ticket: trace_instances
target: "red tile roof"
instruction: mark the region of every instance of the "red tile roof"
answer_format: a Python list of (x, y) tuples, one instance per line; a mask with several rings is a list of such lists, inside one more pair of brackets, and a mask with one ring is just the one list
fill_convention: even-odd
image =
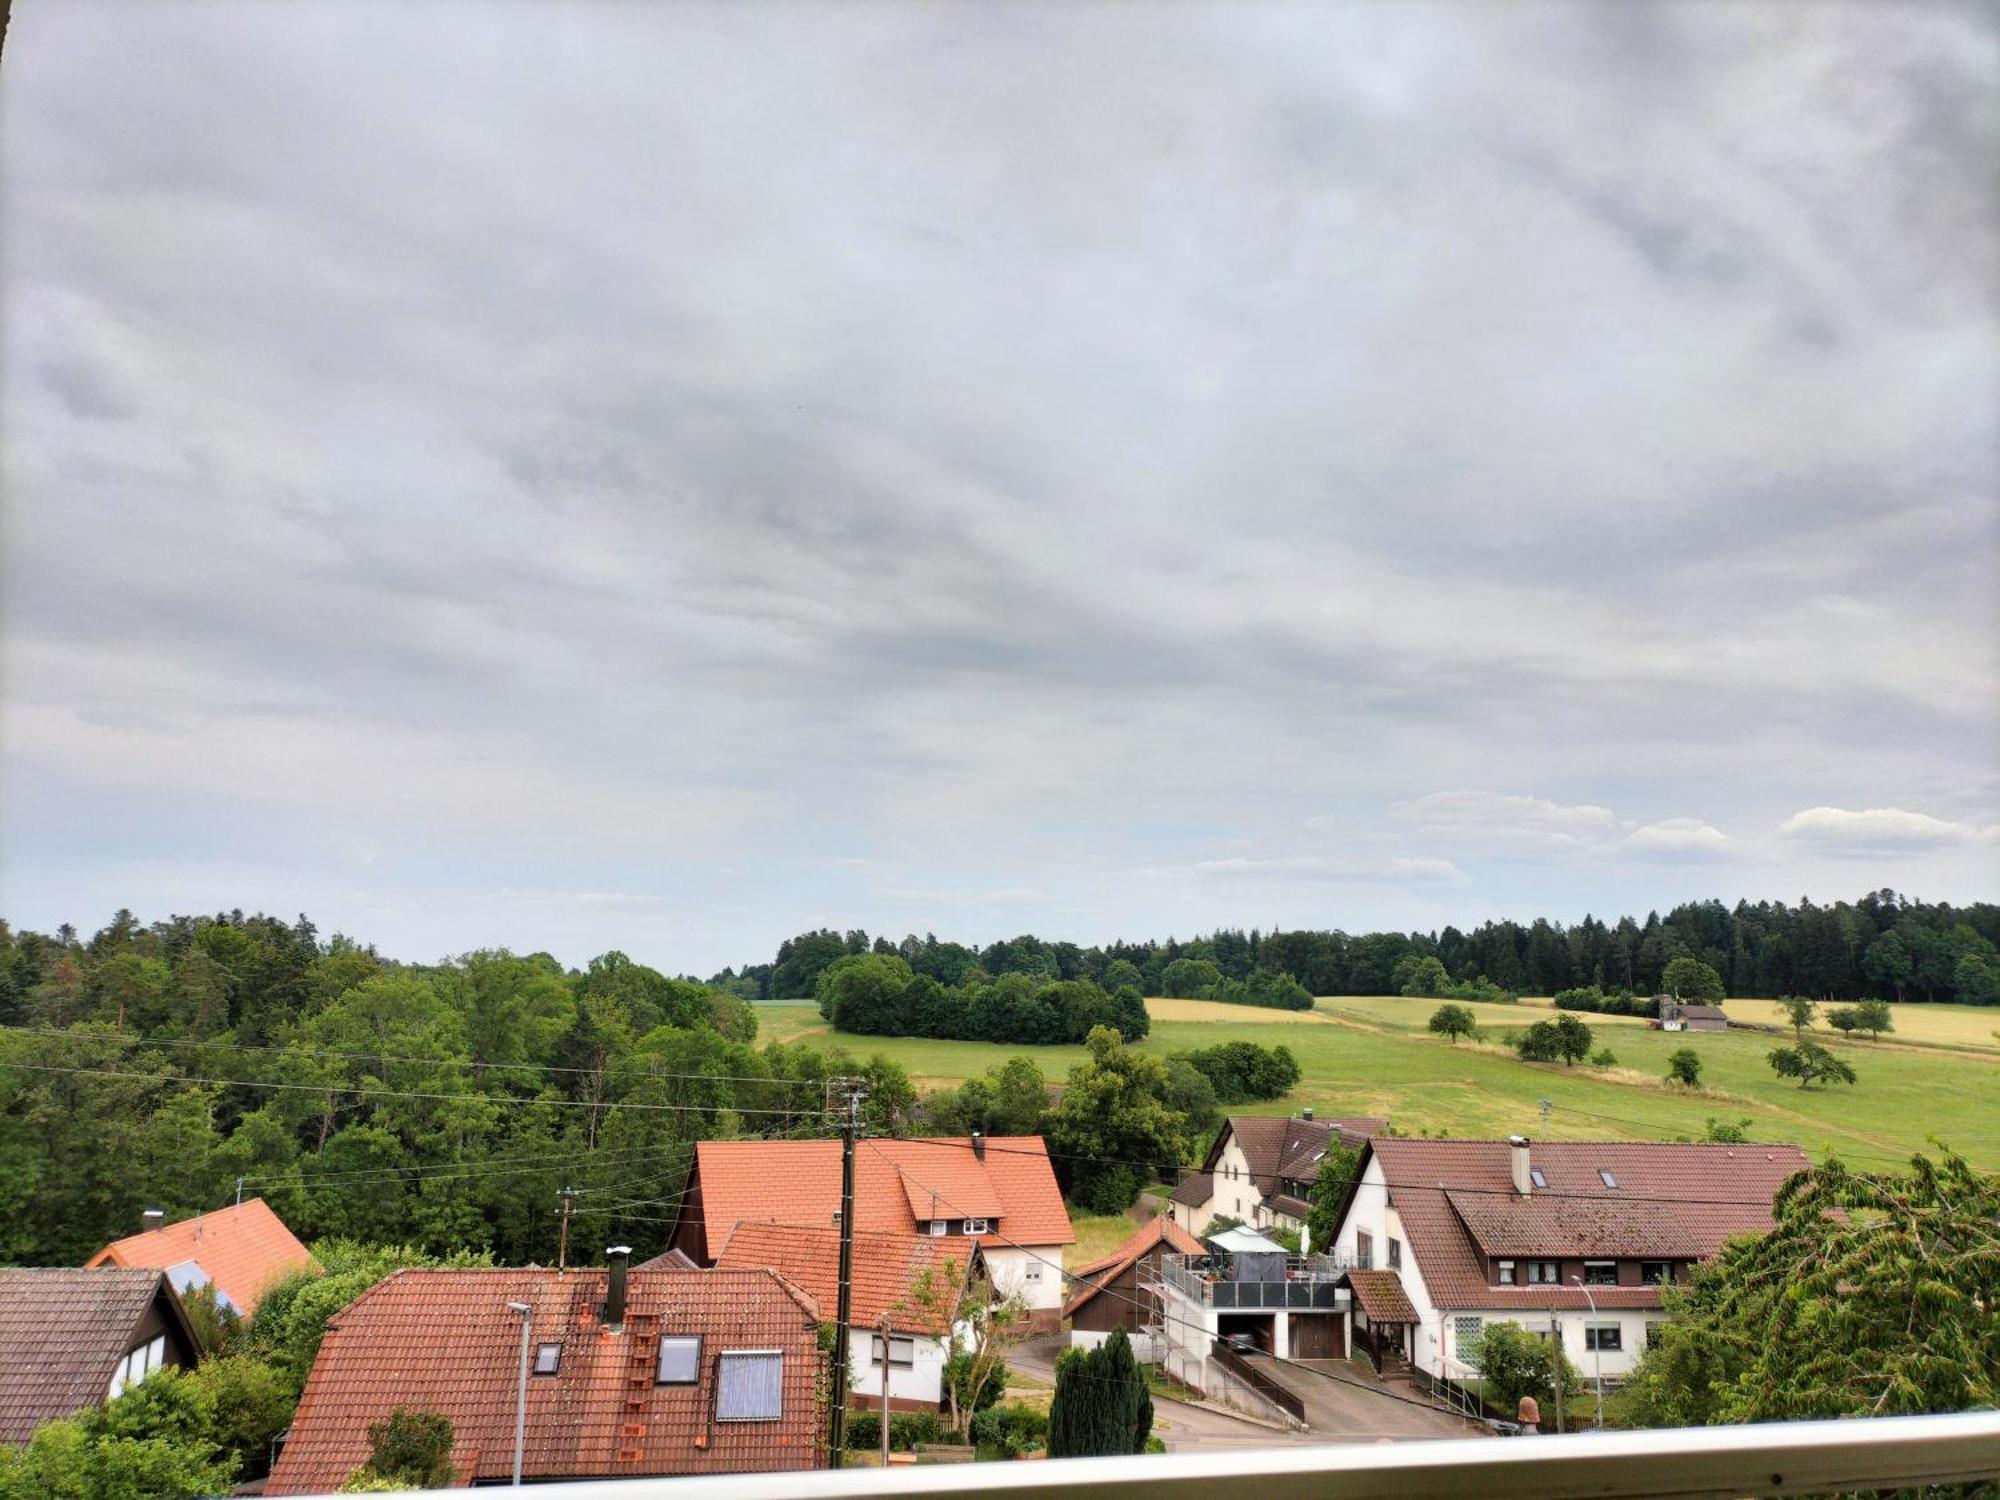
[[(982, 1246), (1058, 1246), (1075, 1242), (1074, 1234), (1041, 1137), (990, 1137), (981, 1161), (966, 1138), (883, 1139), (861, 1142), (855, 1160), (856, 1231), (914, 1233), (918, 1219), (995, 1218), (994, 1232), (977, 1237)], [(840, 1142), (823, 1140), (700, 1141), (685, 1203), (699, 1206), (705, 1257), (712, 1260), (737, 1222), (833, 1223), (840, 1199)]]
[[(1548, 1184), (1525, 1199), (1513, 1190), (1510, 1149), (1506, 1140), (1441, 1140), (1380, 1136), (1368, 1148), (1379, 1162), (1430, 1298), (1439, 1309), (1584, 1307), (1584, 1296), (1575, 1286), (1491, 1286), (1479, 1238), (1524, 1247), (1517, 1255), (1575, 1256), (1583, 1243), (1609, 1258), (1708, 1258), (1733, 1236), (1771, 1228), (1770, 1202), (1784, 1180), (1810, 1163), (1797, 1146), (1645, 1142), (1534, 1142), (1529, 1151)], [(1658, 1287), (1591, 1288), (1600, 1306), (1658, 1306)], [(1599, 1170), (1610, 1170), (1619, 1187), (1605, 1185)]]
[[(529, 1269), (406, 1269), (385, 1280), (335, 1317), (308, 1379), (290, 1434), (264, 1492), (273, 1495), (333, 1491), (370, 1455), (367, 1427), (399, 1407), (438, 1411), (453, 1422), (455, 1469), (469, 1481), (505, 1479), (512, 1471), (521, 1323), (509, 1301), (531, 1306), (531, 1344), (562, 1343), (557, 1373), (528, 1380), (524, 1474), (530, 1478), (626, 1477), (809, 1468), (815, 1465), (822, 1431), (816, 1303), (784, 1278), (766, 1270), (634, 1271), (628, 1275), (628, 1310), (622, 1331), (614, 1334), (599, 1321), (608, 1281), (605, 1270), (555, 1271)], [(718, 1356), (730, 1350), (782, 1351), (782, 1417), (769, 1421), (713, 1421)], [(700, 1378), (694, 1385), (655, 1385), (659, 1338), (671, 1334), (701, 1335)]]
[[(865, 1231), (854, 1241), (850, 1326), (874, 1329), (887, 1313), (894, 1331), (936, 1337), (943, 1333), (969, 1274), (971, 1257), (966, 1240)], [(778, 1272), (818, 1301), (823, 1317), (832, 1318), (838, 1305), (839, 1232), (830, 1226), (804, 1226), (741, 1221), (733, 1230), (717, 1258), (718, 1269), (766, 1268)], [(927, 1271), (944, 1304), (941, 1315), (926, 1315), (913, 1292)]]
[(147, 1269), (0, 1268), (0, 1443), (23, 1444), (39, 1424), (100, 1404), (108, 1398), (111, 1376), (137, 1340), (142, 1324), (155, 1306), (182, 1346), (175, 1363), (195, 1357), (195, 1338), (169, 1284), (160, 1271)]
[(634, 1264), (631, 1269), (635, 1271), (668, 1269), (689, 1270), (700, 1269), (694, 1261), (678, 1248), (669, 1249), (645, 1261)]
[(245, 1318), (253, 1314), (260, 1299), (273, 1283), (289, 1271), (314, 1264), (310, 1253), (260, 1197), (119, 1240), (101, 1249), (85, 1264), (168, 1269), (193, 1260)]
[(1360, 1309), (1372, 1324), (1415, 1324), (1421, 1321), (1403, 1286), (1397, 1272), (1385, 1269), (1355, 1269), (1344, 1273), (1340, 1283), (1349, 1286)]
[(1063, 1308), (1062, 1316), (1070, 1317), (1112, 1283), (1143, 1256), (1162, 1246), (1165, 1252), (1194, 1255), (1205, 1254), (1205, 1248), (1198, 1239), (1183, 1229), (1166, 1214), (1160, 1214), (1140, 1228), (1109, 1255), (1079, 1268), (1069, 1274), (1085, 1283)]

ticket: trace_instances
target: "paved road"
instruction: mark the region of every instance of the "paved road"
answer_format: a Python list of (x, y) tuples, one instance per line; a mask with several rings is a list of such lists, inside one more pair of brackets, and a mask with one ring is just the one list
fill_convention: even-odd
[(1260, 1356), (1256, 1364), (1303, 1400), (1307, 1423), (1322, 1441), (1387, 1441), (1487, 1436), (1490, 1431), (1435, 1403), (1407, 1386), (1382, 1382), (1361, 1362), (1348, 1360), (1282, 1361)]

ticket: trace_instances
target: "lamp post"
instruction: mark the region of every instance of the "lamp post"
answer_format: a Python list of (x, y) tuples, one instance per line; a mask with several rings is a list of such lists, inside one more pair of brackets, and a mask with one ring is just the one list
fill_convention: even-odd
[(532, 1309), (529, 1304), (521, 1302), (508, 1302), (508, 1309), (519, 1314), (521, 1319), (521, 1336), (517, 1396), (516, 1428), (512, 1477), (512, 1484), (516, 1487), (522, 1485), (525, 1430), (525, 1402), (529, 1365), (529, 1349)]
[[(1594, 1430), (1602, 1432), (1603, 1404), (1601, 1357), (1601, 1337), (1592, 1340), (1590, 1326), (1586, 1325), (1586, 1337), (1593, 1342), (1596, 1412)], [(1572, 1280), (1584, 1294), (1593, 1320), (1597, 1317), (1594, 1297), (1581, 1276), (1572, 1276)]]

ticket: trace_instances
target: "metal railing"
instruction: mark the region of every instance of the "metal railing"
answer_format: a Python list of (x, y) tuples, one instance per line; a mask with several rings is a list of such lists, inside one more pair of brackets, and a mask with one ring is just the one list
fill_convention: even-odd
[(1238, 1279), (1230, 1256), (1163, 1256), (1160, 1268), (1164, 1281), (1189, 1300), (1221, 1310), (1246, 1311), (1271, 1310), (1308, 1310), (1333, 1311), (1338, 1305), (1334, 1282), (1351, 1266), (1351, 1257), (1331, 1255), (1286, 1258), (1284, 1279)]
[(1261, 1500), (1465, 1500), (1631, 1500), (1658, 1495), (1728, 1500), (1755, 1495), (1834, 1493), (1972, 1482), (2000, 1476), (2000, 1412), (1516, 1438), (1428, 1441), (1391, 1445), (1294, 1444), (1246, 1450), (1023, 1463), (979, 1463), (881, 1470), (805, 1471), (567, 1483), (537, 1487), (537, 1500), (906, 1500), (910, 1497), (1003, 1497), (1007, 1500), (1212, 1500), (1220, 1494), (1252, 1495)]
[(1283, 1412), (1301, 1426), (1305, 1427), (1305, 1413), (1302, 1399), (1220, 1339), (1212, 1342), (1211, 1356), (1220, 1367), (1257, 1395)]

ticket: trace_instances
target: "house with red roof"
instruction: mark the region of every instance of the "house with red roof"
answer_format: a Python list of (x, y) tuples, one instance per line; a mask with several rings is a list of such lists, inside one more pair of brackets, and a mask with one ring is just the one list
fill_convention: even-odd
[[(527, 1482), (792, 1470), (819, 1467), (825, 1428), (816, 1300), (783, 1276), (768, 1269), (630, 1270), (618, 1252), (607, 1269), (409, 1269), (393, 1274), (332, 1318), (265, 1494), (334, 1492), (370, 1457), (369, 1427), (400, 1408), (438, 1412), (452, 1422), (454, 1475), (460, 1485), (506, 1484), (514, 1472), (517, 1430), (521, 1436), (521, 1472)], [(525, 1356), (525, 1422), (516, 1427)]]
[(254, 1197), (237, 1204), (121, 1239), (104, 1247), (86, 1262), (86, 1268), (110, 1266), (164, 1270), (177, 1293), (183, 1294), (213, 1284), (219, 1301), (248, 1319), (269, 1287), (290, 1271), (314, 1265), (313, 1257), (263, 1199)]
[[(855, 1155), (855, 1233), (923, 1236), (962, 1250), (969, 1265), (974, 1250), (998, 1294), (1021, 1296), (1034, 1326), (1051, 1331), (1059, 1324), (1063, 1302), (1062, 1249), (1076, 1238), (1041, 1137), (972, 1137), (863, 1140)], [(700, 1141), (667, 1243), (702, 1265), (714, 1265), (737, 1225), (747, 1222), (837, 1228), (841, 1193), (841, 1144), (836, 1139)]]
[[(969, 1280), (976, 1248), (949, 1237), (858, 1230), (853, 1252), (850, 1316), (851, 1405), (858, 1409), (880, 1409), (886, 1358), (889, 1408), (896, 1411), (939, 1410), (945, 1399), (943, 1371), (951, 1350), (954, 1316)], [(833, 1227), (741, 1221), (733, 1228), (717, 1255), (717, 1269), (769, 1268), (812, 1296), (830, 1319), (838, 1307), (839, 1230)]]
[(1367, 1143), (1332, 1246), (1350, 1296), (1350, 1346), (1389, 1373), (1408, 1365), (1451, 1380), (1475, 1376), (1467, 1346), (1493, 1321), (1509, 1321), (1556, 1338), (1580, 1368), (1614, 1379), (1627, 1374), (1663, 1319), (1662, 1288), (1685, 1281), (1694, 1265), (1713, 1257), (1730, 1238), (1771, 1229), (1773, 1197), (1788, 1178), (1810, 1164), (1802, 1151), (1790, 1145), (1610, 1141), (1448, 1140), (1376, 1136)]

